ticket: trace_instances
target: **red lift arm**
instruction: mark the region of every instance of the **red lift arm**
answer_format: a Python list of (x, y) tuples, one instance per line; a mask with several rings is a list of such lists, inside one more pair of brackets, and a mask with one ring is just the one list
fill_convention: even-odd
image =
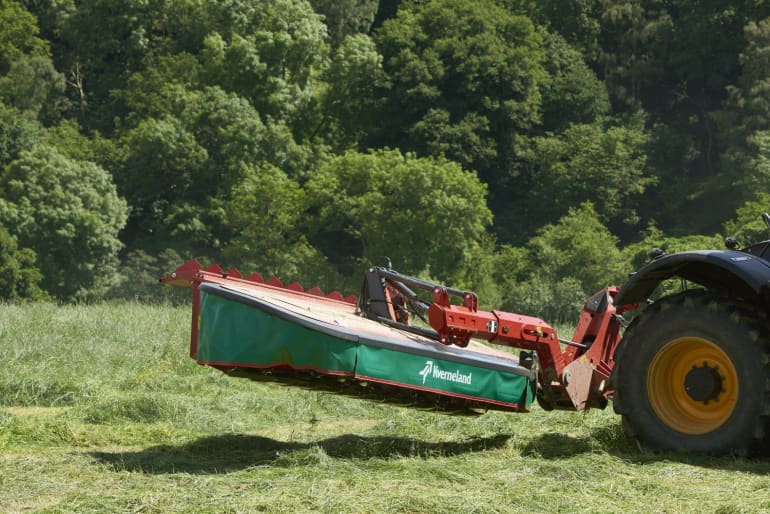
[[(445, 344), (454, 344), (464, 348), (473, 337), (490, 343), (523, 350), (520, 362), (536, 361), (538, 368), (538, 400), (545, 409), (581, 410), (592, 407), (604, 407), (611, 392), (606, 386), (614, 364), (613, 355), (621, 337), (622, 312), (635, 308), (635, 305), (615, 306), (614, 299), (620, 289), (616, 287), (608, 287), (595, 294), (585, 304), (572, 340), (560, 339), (555, 329), (540, 319), (524, 315), (499, 311), (483, 311), (478, 309), (478, 296), (474, 293), (447, 287), (404, 275), (384, 268), (374, 267), (369, 270), (365, 279), (358, 307), (363, 315), (426, 335), (427, 330), (410, 324), (411, 313), (427, 312), (427, 321), (434, 331), (429, 333)], [(432, 303), (422, 302), (409, 287), (432, 291)], [(462, 304), (452, 304), (450, 300), (452, 296), (460, 298)]]

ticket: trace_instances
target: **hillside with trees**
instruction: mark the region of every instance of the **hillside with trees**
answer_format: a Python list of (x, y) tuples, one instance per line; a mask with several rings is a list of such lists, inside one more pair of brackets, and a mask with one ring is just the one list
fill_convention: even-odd
[(155, 279), (189, 258), (354, 293), (366, 266), (391, 262), (397, 270), (477, 291), (484, 304), (556, 318), (574, 315), (585, 297), (606, 284), (622, 282), (654, 245), (669, 251), (718, 246), (727, 234), (747, 243), (765, 236), (758, 217), (770, 204), (770, 3), (744, 0), (338, 0), (0, 0), (0, 285), (0, 297), (10, 301), (47, 298), (65, 302), (123, 298), (163, 298)]

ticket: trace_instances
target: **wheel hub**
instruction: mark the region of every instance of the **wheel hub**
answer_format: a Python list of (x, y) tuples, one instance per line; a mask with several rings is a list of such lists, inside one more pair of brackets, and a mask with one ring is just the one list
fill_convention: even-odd
[(732, 414), (738, 398), (738, 374), (729, 356), (716, 344), (700, 337), (683, 337), (669, 342), (660, 349), (651, 362), (647, 376), (647, 390), (650, 403), (659, 420), (670, 428), (684, 434), (696, 435), (705, 434), (715, 430), (727, 422)]
[(700, 367), (694, 365), (685, 377), (684, 387), (686, 392), (694, 401), (701, 402), (705, 405), (712, 401), (718, 401), (720, 395), (723, 391), (723, 378), (720, 374), (717, 366), (711, 367), (705, 360)]

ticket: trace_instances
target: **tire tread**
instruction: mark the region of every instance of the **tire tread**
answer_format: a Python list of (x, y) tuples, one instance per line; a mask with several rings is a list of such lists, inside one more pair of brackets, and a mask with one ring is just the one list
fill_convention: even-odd
[(747, 454), (759, 449), (770, 449), (770, 359), (770, 324), (766, 313), (759, 311), (747, 302), (704, 290), (691, 290), (660, 299), (651, 305), (631, 322), (618, 349), (612, 383), (614, 388), (613, 405), (614, 411), (622, 416), (622, 427), (627, 436), (637, 439), (642, 445), (653, 450), (681, 450), (671, 442), (660, 443), (647, 437), (644, 426), (634, 420), (643, 418), (645, 414), (638, 398), (628, 398), (625, 388), (629, 375), (641, 372), (633, 367), (639, 351), (638, 346), (644, 344), (644, 334), (654, 329), (662, 315), (668, 316), (677, 315), (670, 310), (679, 309), (685, 317), (690, 310), (695, 314), (699, 310), (707, 311), (709, 316), (723, 316), (737, 327), (741, 327), (752, 346), (760, 344), (759, 355), (765, 380), (757, 376), (757, 385), (765, 390), (760, 396), (763, 403), (758, 409), (759, 415), (752, 427), (746, 429), (743, 438), (730, 441), (716, 442), (716, 447), (706, 452), (719, 453)]

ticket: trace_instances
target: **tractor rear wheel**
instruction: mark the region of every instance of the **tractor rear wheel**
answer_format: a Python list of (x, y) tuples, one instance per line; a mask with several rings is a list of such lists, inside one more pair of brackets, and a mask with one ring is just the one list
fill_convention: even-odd
[(690, 291), (659, 300), (638, 317), (627, 330), (617, 355), (613, 378), (615, 411), (622, 415), (622, 425), (626, 433), (651, 449), (662, 450), (746, 454), (759, 447), (765, 439), (770, 411), (770, 372), (768, 368), (767, 324), (748, 304), (719, 298), (705, 291)]

